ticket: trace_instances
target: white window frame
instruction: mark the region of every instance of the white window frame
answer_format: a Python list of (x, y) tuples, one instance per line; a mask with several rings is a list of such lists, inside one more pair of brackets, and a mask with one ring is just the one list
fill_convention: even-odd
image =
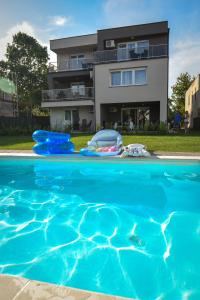
[[(110, 70), (110, 74), (109, 87), (118, 87), (135, 86), (142, 86), (147, 85), (147, 67), (141, 67), (139, 68), (134, 68), (124, 69)], [(141, 70), (145, 70), (146, 72), (146, 76), (145, 80), (146, 79), (145, 83), (140, 84), (136, 84), (135, 81), (135, 71), (139, 71)], [(127, 71), (132, 71), (132, 83), (130, 84), (122, 84), (122, 73)], [(112, 73), (116, 73), (114, 72), (120, 72), (121, 74), (121, 84), (119, 85), (112, 85)]]
[[(70, 59), (77, 59), (75, 60), (84, 59), (85, 58), (85, 54), (81, 53), (77, 54), (72, 54), (70, 55)], [(84, 56), (81, 58), (79, 58), (79, 56)], [(74, 57), (73, 58), (73, 56), (74, 56)]]

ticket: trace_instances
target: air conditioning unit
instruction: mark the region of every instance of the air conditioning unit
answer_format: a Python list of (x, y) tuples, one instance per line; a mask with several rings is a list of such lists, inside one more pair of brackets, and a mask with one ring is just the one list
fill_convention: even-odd
[(106, 40), (106, 48), (114, 48), (115, 46), (115, 41), (113, 40)]

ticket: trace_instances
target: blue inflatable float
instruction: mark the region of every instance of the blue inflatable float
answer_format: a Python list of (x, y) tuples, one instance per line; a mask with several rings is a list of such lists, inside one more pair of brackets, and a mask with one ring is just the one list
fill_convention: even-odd
[(33, 133), (32, 137), (33, 139), (36, 143), (37, 144), (33, 146), (33, 151), (37, 154), (42, 155), (63, 154), (69, 154), (74, 153), (75, 147), (74, 149), (74, 145), (70, 140), (70, 135), (66, 133), (66, 134), (62, 133), (46, 131), (42, 130), (38, 130)]

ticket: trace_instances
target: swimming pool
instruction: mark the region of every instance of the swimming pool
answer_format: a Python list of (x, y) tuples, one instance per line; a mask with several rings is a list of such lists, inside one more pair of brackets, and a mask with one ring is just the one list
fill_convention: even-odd
[(19, 275), (27, 278), (110, 294), (147, 300), (190, 299), (200, 299), (200, 258), (200, 166), (198, 162), (139, 161), (113, 160), (99, 161), (93, 160), (67, 161), (63, 160), (2, 158), (0, 162), (0, 273)]

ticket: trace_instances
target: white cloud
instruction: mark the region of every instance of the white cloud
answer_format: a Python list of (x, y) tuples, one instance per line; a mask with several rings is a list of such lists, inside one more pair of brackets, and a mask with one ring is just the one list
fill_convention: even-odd
[(43, 45), (47, 47), (47, 49), (49, 56), (49, 61), (52, 62), (56, 62), (57, 60), (57, 56), (55, 52), (54, 54), (54, 52), (50, 50), (50, 44), (45, 44)]
[(72, 18), (69, 16), (55, 16), (51, 18), (50, 19), (50, 24), (57, 26), (71, 25), (72, 21)]
[(187, 72), (191, 75), (192, 75), (196, 76), (199, 72), (200, 74), (200, 38), (197, 36), (191, 35), (188, 34), (189, 37), (185, 38), (183, 37), (179, 40), (178, 40), (172, 45), (172, 49), (169, 62), (169, 88), (171, 93), (171, 86), (175, 83), (177, 78), (180, 74), (180, 73)]
[(29, 23), (27, 21), (23, 21), (23, 22), (17, 24), (9, 29), (6, 33), (4, 37), (0, 38), (0, 60), (4, 58), (5, 52), (6, 52), (7, 44), (12, 42), (13, 35), (14, 35), (20, 31), (28, 34), (35, 37), (35, 30), (33, 26)]

